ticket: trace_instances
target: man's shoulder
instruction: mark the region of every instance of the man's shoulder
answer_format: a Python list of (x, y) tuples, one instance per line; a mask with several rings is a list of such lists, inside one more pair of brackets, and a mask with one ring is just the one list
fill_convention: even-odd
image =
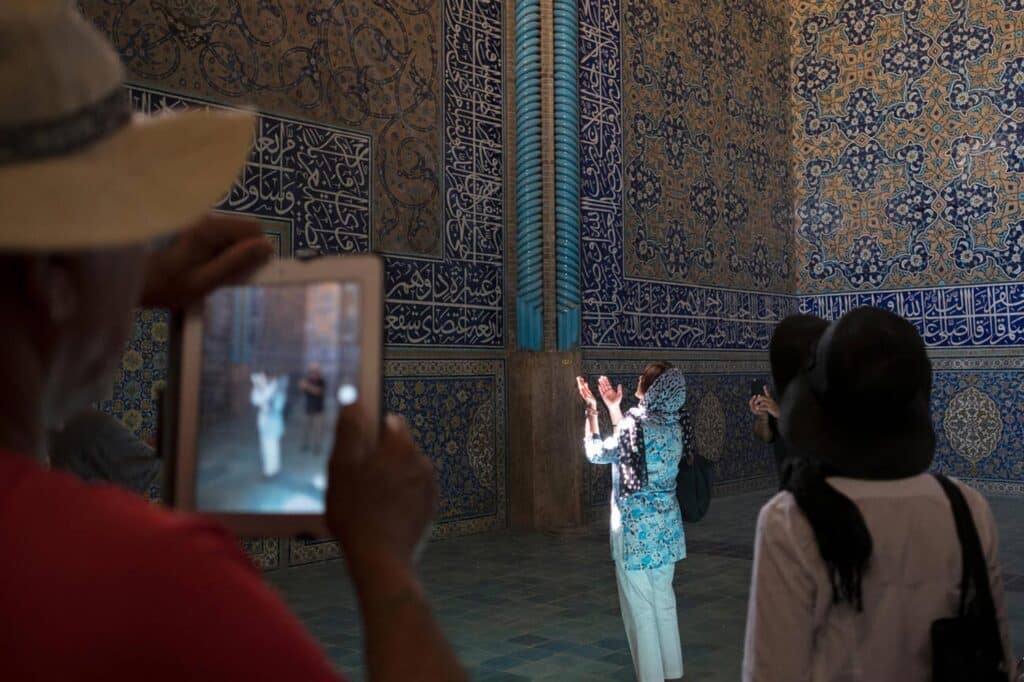
[(191, 679), (199, 671), (211, 679), (270, 679), (337, 680), (318, 646), (266, 584), (233, 537), (216, 523), (162, 509), (115, 487), (84, 485), (66, 474), (4, 462), (0, 452), (0, 541), (13, 561), (0, 562), (0, 603), (4, 603), (4, 616), (20, 625), (0, 647), (8, 665), (32, 670), (37, 679), (65, 679), (69, 660), (78, 679), (102, 679), (115, 669), (150, 670), (149, 680)]
[(135, 576), (185, 563), (184, 554), (192, 554), (204, 548), (217, 552), (226, 552), (233, 559), (242, 554), (229, 534), (220, 526), (195, 516), (179, 514), (158, 506), (136, 495), (110, 485), (85, 484), (69, 474), (20, 466), (16, 476), (0, 489), (0, 534), (9, 550), (16, 551), (22, 556), (26, 567), (37, 563), (40, 567), (60, 556), (59, 562), (65, 566), (73, 565), (85, 574), (104, 572), (117, 573), (126, 565), (132, 566), (131, 575)]

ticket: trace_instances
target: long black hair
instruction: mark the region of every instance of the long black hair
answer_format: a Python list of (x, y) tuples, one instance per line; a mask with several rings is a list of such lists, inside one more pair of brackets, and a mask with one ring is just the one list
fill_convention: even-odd
[[(787, 464), (790, 468), (783, 487), (792, 494), (811, 527), (820, 553), (827, 567), (833, 589), (833, 598), (836, 603), (847, 602), (859, 611), (863, 609), (862, 580), (870, 561), (873, 543), (864, 519), (855, 503), (826, 482), (826, 477), (838, 474), (810, 453), (793, 453), (790, 447), (791, 455)], [(813, 315), (794, 315), (784, 319), (776, 328), (770, 344), (769, 353), (776, 397), (780, 402), (787, 387), (809, 365), (821, 337), (828, 327), (828, 322)]]

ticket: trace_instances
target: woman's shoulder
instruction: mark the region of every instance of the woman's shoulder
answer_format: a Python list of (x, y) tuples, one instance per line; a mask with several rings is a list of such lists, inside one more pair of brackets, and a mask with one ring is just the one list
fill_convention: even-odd
[(758, 533), (771, 535), (776, 537), (781, 535), (812, 538), (813, 534), (809, 523), (792, 493), (784, 490), (779, 492), (763, 505), (758, 516)]
[(963, 494), (966, 500), (974, 518), (975, 522), (979, 527), (979, 533), (983, 538), (987, 535), (988, 527), (994, 524), (994, 516), (987, 498), (978, 490), (964, 482), (958, 479), (951, 479), (956, 484)]

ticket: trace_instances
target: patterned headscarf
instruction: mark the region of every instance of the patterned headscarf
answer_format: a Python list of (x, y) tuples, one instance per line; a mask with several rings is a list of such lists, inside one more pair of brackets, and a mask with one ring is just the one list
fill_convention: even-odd
[(622, 489), (626, 495), (638, 492), (647, 484), (648, 477), (646, 458), (646, 449), (643, 431), (645, 426), (665, 427), (679, 423), (681, 411), (686, 401), (686, 384), (684, 375), (678, 369), (670, 368), (655, 380), (642, 399), (639, 407), (632, 409), (622, 423), (619, 434), (619, 461)]

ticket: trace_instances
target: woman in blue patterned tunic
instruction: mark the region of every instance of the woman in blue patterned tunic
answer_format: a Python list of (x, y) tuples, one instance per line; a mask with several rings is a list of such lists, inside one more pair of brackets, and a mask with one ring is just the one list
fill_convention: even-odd
[(659, 682), (683, 677), (683, 664), (673, 583), (675, 564), (686, 556), (682, 517), (676, 494), (676, 479), (684, 447), (679, 414), (686, 397), (686, 382), (681, 372), (664, 363), (651, 363), (640, 377), (636, 394), (641, 404), (624, 416), (620, 409), (623, 387), (613, 388), (606, 377), (601, 377), (599, 384), (600, 393), (609, 410), (615, 431), (612, 437), (601, 440), (596, 400), (584, 377), (578, 379), (580, 393), (587, 405), (585, 447), (587, 458), (594, 464), (612, 464), (611, 538), (622, 616), (639, 682)]

